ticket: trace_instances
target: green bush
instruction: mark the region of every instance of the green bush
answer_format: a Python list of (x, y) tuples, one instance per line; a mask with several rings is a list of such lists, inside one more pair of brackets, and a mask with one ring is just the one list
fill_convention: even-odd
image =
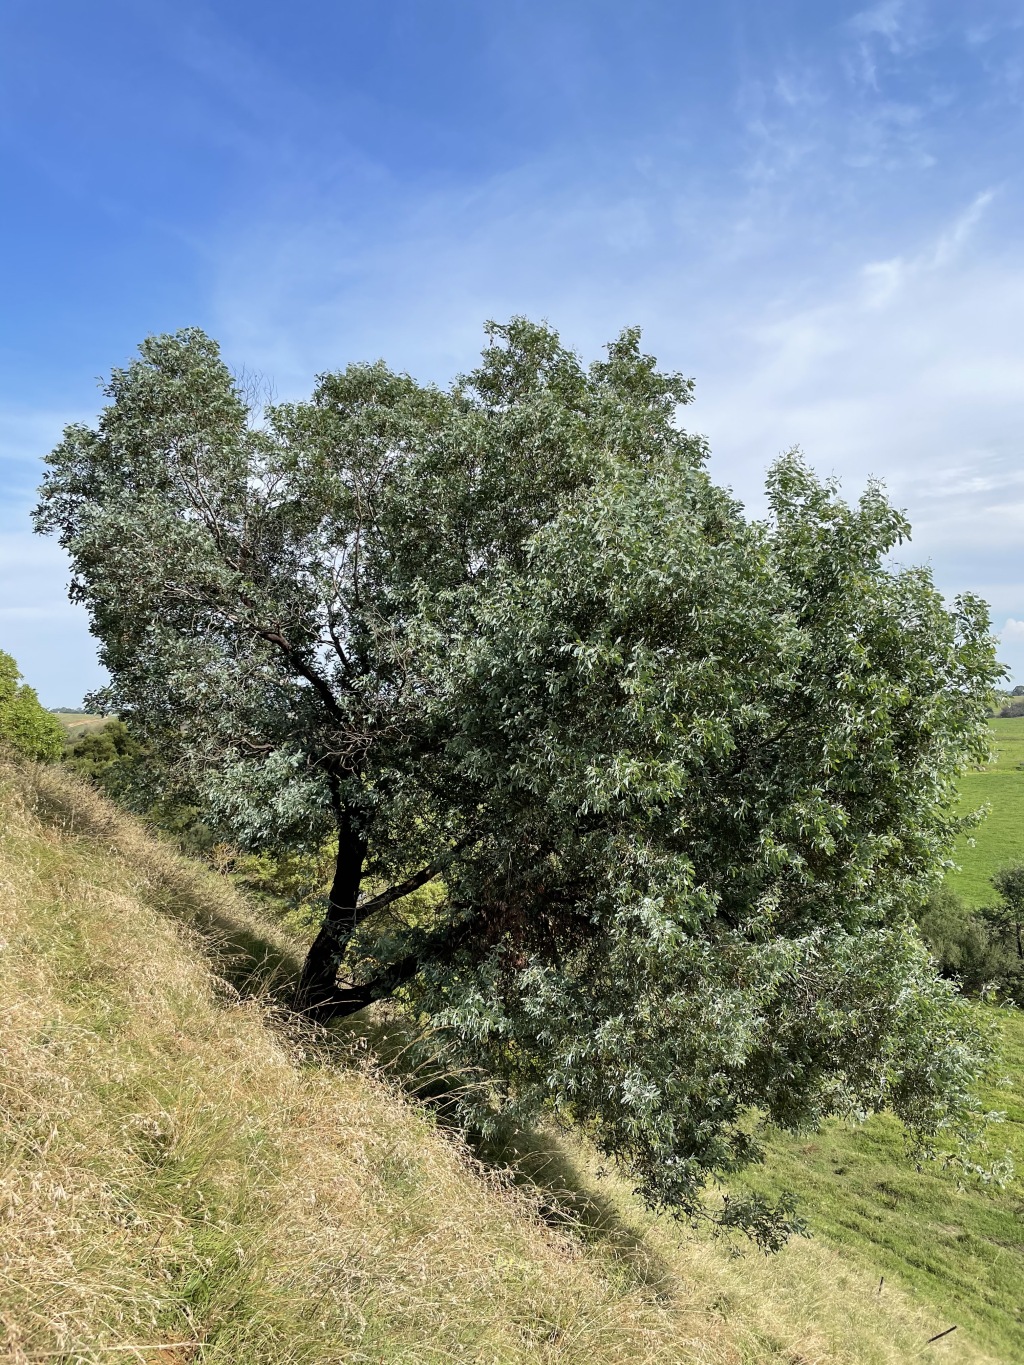
[(1022, 971), (1024, 971), (1024, 863), (1017, 862), (1003, 867), (990, 880), (1001, 898), (996, 906), (983, 909), (982, 913), (996, 938), (1014, 953)]
[(141, 743), (122, 720), (113, 716), (102, 726), (67, 744), (64, 755), (65, 764), (79, 775), (91, 782), (124, 808), (140, 816), (153, 828), (171, 837), (184, 852), (202, 858), (210, 858), (217, 843), (217, 834), (201, 816), (199, 808), (182, 793), (170, 794), (161, 785), (159, 764), (149, 747)]
[(106, 721), (103, 726), (84, 735), (68, 745), (65, 755), (65, 763), (80, 775), (105, 787), (142, 753), (142, 747), (131, 735), (124, 723), (115, 717)]
[[(975, 995), (992, 988), (1005, 1001), (1024, 1006), (1024, 960), (1017, 951), (1014, 912), (1003, 893), (1000, 881), (1001, 873), (992, 879), (1001, 896), (1000, 905), (972, 910), (952, 891), (944, 887), (933, 893), (918, 915), (918, 930), (944, 977), (956, 980), (965, 993)], [(1023, 880), (1024, 869), (1018, 869)]]
[(23, 683), (15, 660), (7, 653), (0, 651), (0, 743), (23, 757), (39, 761), (53, 761), (60, 757), (64, 746), (64, 729), (59, 720), (41, 705), (34, 689)]

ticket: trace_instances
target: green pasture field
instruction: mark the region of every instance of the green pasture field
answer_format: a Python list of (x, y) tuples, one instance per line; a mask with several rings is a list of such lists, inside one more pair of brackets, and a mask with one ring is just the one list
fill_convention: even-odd
[[(984, 1104), (1006, 1116), (990, 1130), (987, 1159), (1009, 1155), (1017, 1170), (1003, 1187), (971, 1180), (958, 1187), (954, 1173), (930, 1162), (917, 1169), (907, 1157), (898, 1123), (885, 1115), (857, 1125), (835, 1123), (806, 1138), (775, 1138), (767, 1165), (748, 1176), (744, 1183), (763, 1192), (795, 1191), (812, 1234), (875, 1268), (881, 1280), (909, 1286), (999, 1361), (1024, 1361), (1024, 1012), (1008, 1009), (990, 1012), (999, 1022), (1003, 1040), (1002, 1068), (1007, 1082), (984, 1093)], [(994, 762), (964, 776), (961, 805), (965, 813), (987, 803), (991, 811), (970, 837), (960, 839), (955, 855), (959, 868), (947, 881), (969, 906), (981, 906), (995, 899), (989, 878), (1003, 864), (1024, 857), (1024, 719), (992, 719)], [(955, 1360), (955, 1333), (938, 1344)]]
[(954, 1172), (930, 1161), (917, 1168), (907, 1157), (899, 1124), (888, 1116), (875, 1117), (858, 1126), (833, 1122), (817, 1134), (774, 1139), (768, 1163), (748, 1176), (743, 1183), (768, 1194), (787, 1189), (795, 1193), (813, 1236), (849, 1253), (890, 1283), (908, 1286), (998, 1361), (1024, 1361), (1024, 1014), (1015, 1010), (995, 1010), (1004, 1036), (1002, 1064), (1008, 1083), (986, 1091), (983, 1102), (1006, 1117), (991, 1128), (986, 1157), (993, 1161), (1009, 1153), (1017, 1172), (1003, 1188), (972, 1178), (959, 1187)]
[(101, 728), (109, 717), (77, 712), (57, 712), (53, 713), (65, 728), (69, 740), (77, 740), (92, 732)]
[(969, 905), (975, 907), (992, 903), (995, 896), (989, 879), (999, 867), (1010, 862), (1024, 859), (1024, 717), (990, 720), (995, 756), (992, 765), (969, 773), (962, 779), (962, 809), (967, 813), (987, 803), (991, 808), (987, 816), (969, 837), (964, 836), (958, 843), (954, 856), (960, 870), (950, 874), (947, 884)]

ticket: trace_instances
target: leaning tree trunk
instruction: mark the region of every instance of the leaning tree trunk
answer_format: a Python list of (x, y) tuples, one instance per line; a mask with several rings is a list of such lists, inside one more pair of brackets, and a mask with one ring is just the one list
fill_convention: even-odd
[[(416, 954), (406, 955), (381, 967), (373, 980), (353, 986), (338, 987), (338, 974), (354, 932), (362, 920), (410, 894), (439, 875), (455, 855), (474, 842), (476, 835), (467, 835), (442, 856), (405, 879), (360, 904), (359, 894), (367, 848), (366, 840), (346, 817), (340, 823), (336, 866), (325, 919), (308, 952), (295, 993), (294, 1009), (321, 1023), (356, 1012), (371, 1003), (390, 997), (394, 991), (417, 975), (421, 960)], [(451, 930), (445, 930), (438, 940), (450, 944)]]
[(338, 973), (345, 951), (358, 922), (358, 901), (366, 850), (366, 843), (351, 827), (343, 826), (339, 831), (336, 865), (325, 918), (306, 956), (295, 994), (295, 1009), (314, 1018), (329, 1017), (335, 1012), (336, 997), (349, 994), (338, 991), (337, 982)]

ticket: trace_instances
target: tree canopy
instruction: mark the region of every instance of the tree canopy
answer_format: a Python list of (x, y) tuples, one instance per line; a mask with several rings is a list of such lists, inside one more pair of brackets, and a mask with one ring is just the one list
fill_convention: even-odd
[(39, 761), (52, 761), (60, 757), (63, 751), (65, 730), (58, 718), (43, 708), (34, 689), (21, 681), (21, 676), (14, 658), (0, 650), (0, 744), (4, 744), (20, 756)]
[[(295, 1006), (323, 1022), (396, 993), (490, 1076), (495, 1109), (529, 1114), (544, 1106), (579, 1125), (630, 1171), (649, 1202), (743, 1226), (772, 1245), (786, 1211), (727, 1199), (711, 1213), (703, 1187), (757, 1157), (759, 1125), (812, 1126), (828, 1115), (892, 1108), (920, 1138), (973, 1123), (972, 1079), (986, 1045), (952, 986), (938, 979), (912, 923), (957, 834), (956, 777), (986, 752), (985, 714), (998, 670), (985, 605), (966, 595), (947, 608), (924, 568), (893, 569), (886, 558), (909, 528), (875, 484), (851, 507), (792, 453), (768, 473), (768, 516), (756, 521), (706, 473), (706, 444), (677, 424), (692, 382), (660, 371), (629, 330), (587, 367), (547, 328), (520, 319), (490, 328), (479, 368), (447, 389), (421, 385), (378, 362), (320, 376), (310, 400), (255, 410), (210, 339), (196, 329), (148, 339), (131, 365), (112, 373), (98, 425), (70, 427), (50, 457), (36, 522), (66, 547), (112, 683), (95, 701), (132, 727), (165, 791), (184, 793), (241, 846), (307, 848), (336, 837), (337, 861), (328, 907), (299, 983)], [(430, 881), (439, 887), (428, 908), (411, 894)]]

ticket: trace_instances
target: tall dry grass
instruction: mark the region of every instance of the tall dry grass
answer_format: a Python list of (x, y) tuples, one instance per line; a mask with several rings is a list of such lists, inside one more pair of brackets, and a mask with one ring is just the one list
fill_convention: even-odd
[[(704, 1363), (710, 1365), (984, 1359), (955, 1337), (925, 1349), (924, 1341), (942, 1326), (823, 1246), (801, 1242), (770, 1261), (682, 1235), (672, 1224), (643, 1215), (621, 1184), (593, 1176), (585, 1149), (553, 1151), (526, 1191), (489, 1172), (357, 1053), (317, 1048), (288, 1028), (272, 1007), (274, 981), (294, 968), (294, 946), (250, 913), (225, 881), (151, 839), (140, 826), (60, 771), (7, 766), (0, 771), (0, 1355), (10, 1365), (136, 1361), (165, 1365), (329, 1365), (333, 1362), (469, 1362)], [(544, 1218), (544, 1183), (568, 1185), (590, 1212), (579, 1225)]]

